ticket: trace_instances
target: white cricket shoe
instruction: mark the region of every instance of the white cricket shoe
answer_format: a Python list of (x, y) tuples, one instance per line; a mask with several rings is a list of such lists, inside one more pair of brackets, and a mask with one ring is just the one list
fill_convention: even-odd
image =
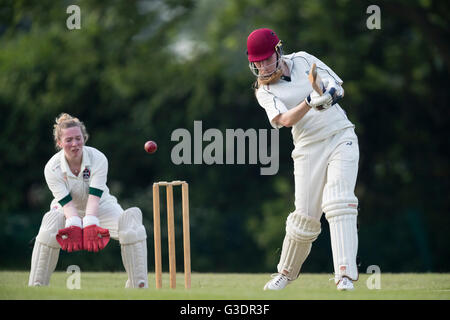
[(346, 277), (342, 277), (338, 283), (337, 286), (337, 290), (342, 291), (349, 291), (354, 290), (354, 286), (352, 280)]
[[(138, 285), (138, 288), (145, 288), (145, 283), (144, 281), (140, 281)], [(131, 288), (131, 283), (129, 279), (127, 279), (125, 286), (125, 288)]]
[(285, 288), (290, 281), (287, 277), (286, 275), (279, 273), (272, 275), (273, 280), (268, 281), (264, 287), (264, 290), (281, 290)]

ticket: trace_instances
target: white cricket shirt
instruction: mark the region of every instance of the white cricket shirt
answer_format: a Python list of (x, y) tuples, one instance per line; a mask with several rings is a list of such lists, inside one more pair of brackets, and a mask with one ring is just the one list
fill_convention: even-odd
[[(279, 114), (283, 113), (293, 108), (303, 101), (313, 90), (308, 78), (308, 74), (312, 64), (316, 63), (318, 73), (324, 82), (327, 79), (332, 79), (339, 84), (344, 83), (332, 70), (321, 61), (315, 57), (303, 51), (288, 55), (282, 57), (289, 69), (291, 81), (280, 80), (273, 84), (260, 86), (257, 90), (256, 95), (258, 102), (265, 110), (271, 124), (274, 128), (282, 128), (271, 121)], [(321, 112), (313, 109), (309, 110), (300, 121), (293, 125), (292, 130), (293, 141), (295, 146), (300, 147), (329, 137), (343, 129), (355, 126), (348, 119), (344, 110), (337, 103), (326, 110)]]
[(100, 197), (100, 205), (107, 201), (117, 201), (115, 197), (110, 195), (108, 187), (106, 186), (108, 169), (108, 162), (106, 156), (101, 152), (93, 147), (83, 146), (83, 150), (81, 170), (77, 177), (71, 171), (64, 155), (64, 151), (62, 150), (55, 154), (47, 163), (44, 170), (45, 179), (49, 188), (53, 195), (54, 199), (50, 208), (63, 206), (72, 200), (79, 214), (84, 215), (89, 193)]

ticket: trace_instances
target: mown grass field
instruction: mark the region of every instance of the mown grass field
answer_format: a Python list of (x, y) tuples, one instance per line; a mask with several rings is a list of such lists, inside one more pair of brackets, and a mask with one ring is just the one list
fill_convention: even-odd
[(381, 288), (369, 290), (366, 283), (371, 274), (361, 274), (359, 280), (355, 284), (355, 290), (350, 292), (338, 292), (329, 274), (302, 274), (300, 278), (281, 291), (262, 291), (263, 286), (271, 277), (267, 274), (232, 274), (192, 273), (192, 286), (190, 290), (184, 289), (184, 277), (182, 273), (177, 274), (177, 289), (169, 289), (169, 277), (167, 273), (163, 274), (163, 289), (156, 290), (153, 273), (149, 273), (149, 289), (125, 289), (124, 285), (127, 278), (126, 273), (88, 272), (80, 272), (80, 289), (68, 289), (67, 281), (71, 275), (64, 272), (55, 272), (52, 276), (49, 287), (27, 287), (28, 272), (0, 271), (0, 300), (97, 300), (210, 300), (446, 300), (450, 299), (450, 274), (427, 273), (423, 274), (381, 274)]

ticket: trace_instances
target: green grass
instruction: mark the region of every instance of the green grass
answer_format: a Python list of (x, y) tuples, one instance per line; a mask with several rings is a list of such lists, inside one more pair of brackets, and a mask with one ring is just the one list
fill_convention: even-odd
[(361, 300), (429, 300), (450, 300), (450, 274), (427, 273), (423, 274), (381, 274), (381, 289), (368, 290), (366, 283), (369, 274), (361, 274), (359, 280), (355, 284), (355, 290), (350, 292), (338, 292), (333, 281), (329, 281), (330, 275), (326, 274), (302, 274), (299, 279), (287, 286), (284, 290), (275, 292), (262, 290), (263, 286), (271, 277), (267, 274), (230, 274), (192, 273), (192, 288), (188, 290), (184, 289), (184, 277), (183, 273), (177, 274), (177, 289), (168, 288), (169, 284), (168, 273), (163, 274), (163, 289), (155, 289), (153, 273), (149, 273), (149, 289), (125, 289), (124, 285), (127, 278), (126, 273), (86, 272), (81, 272), (81, 290), (69, 290), (66, 286), (67, 279), (70, 275), (64, 272), (55, 272), (52, 276), (50, 286), (46, 287), (27, 287), (29, 272), (0, 271), (0, 300), (33, 299), (56, 299), (60, 300), (77, 299), (102, 299), (107, 300), (111, 299), (120, 300), (126, 299), (167, 300), (314, 300), (356, 299)]

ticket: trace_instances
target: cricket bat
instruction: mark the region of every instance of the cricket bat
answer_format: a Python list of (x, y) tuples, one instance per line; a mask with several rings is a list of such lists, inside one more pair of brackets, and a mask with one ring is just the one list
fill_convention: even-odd
[(320, 96), (323, 94), (323, 84), (321, 79), (317, 72), (315, 63), (313, 63), (311, 67), (310, 71), (308, 75), (308, 78), (312, 86), (313, 90), (317, 92)]

